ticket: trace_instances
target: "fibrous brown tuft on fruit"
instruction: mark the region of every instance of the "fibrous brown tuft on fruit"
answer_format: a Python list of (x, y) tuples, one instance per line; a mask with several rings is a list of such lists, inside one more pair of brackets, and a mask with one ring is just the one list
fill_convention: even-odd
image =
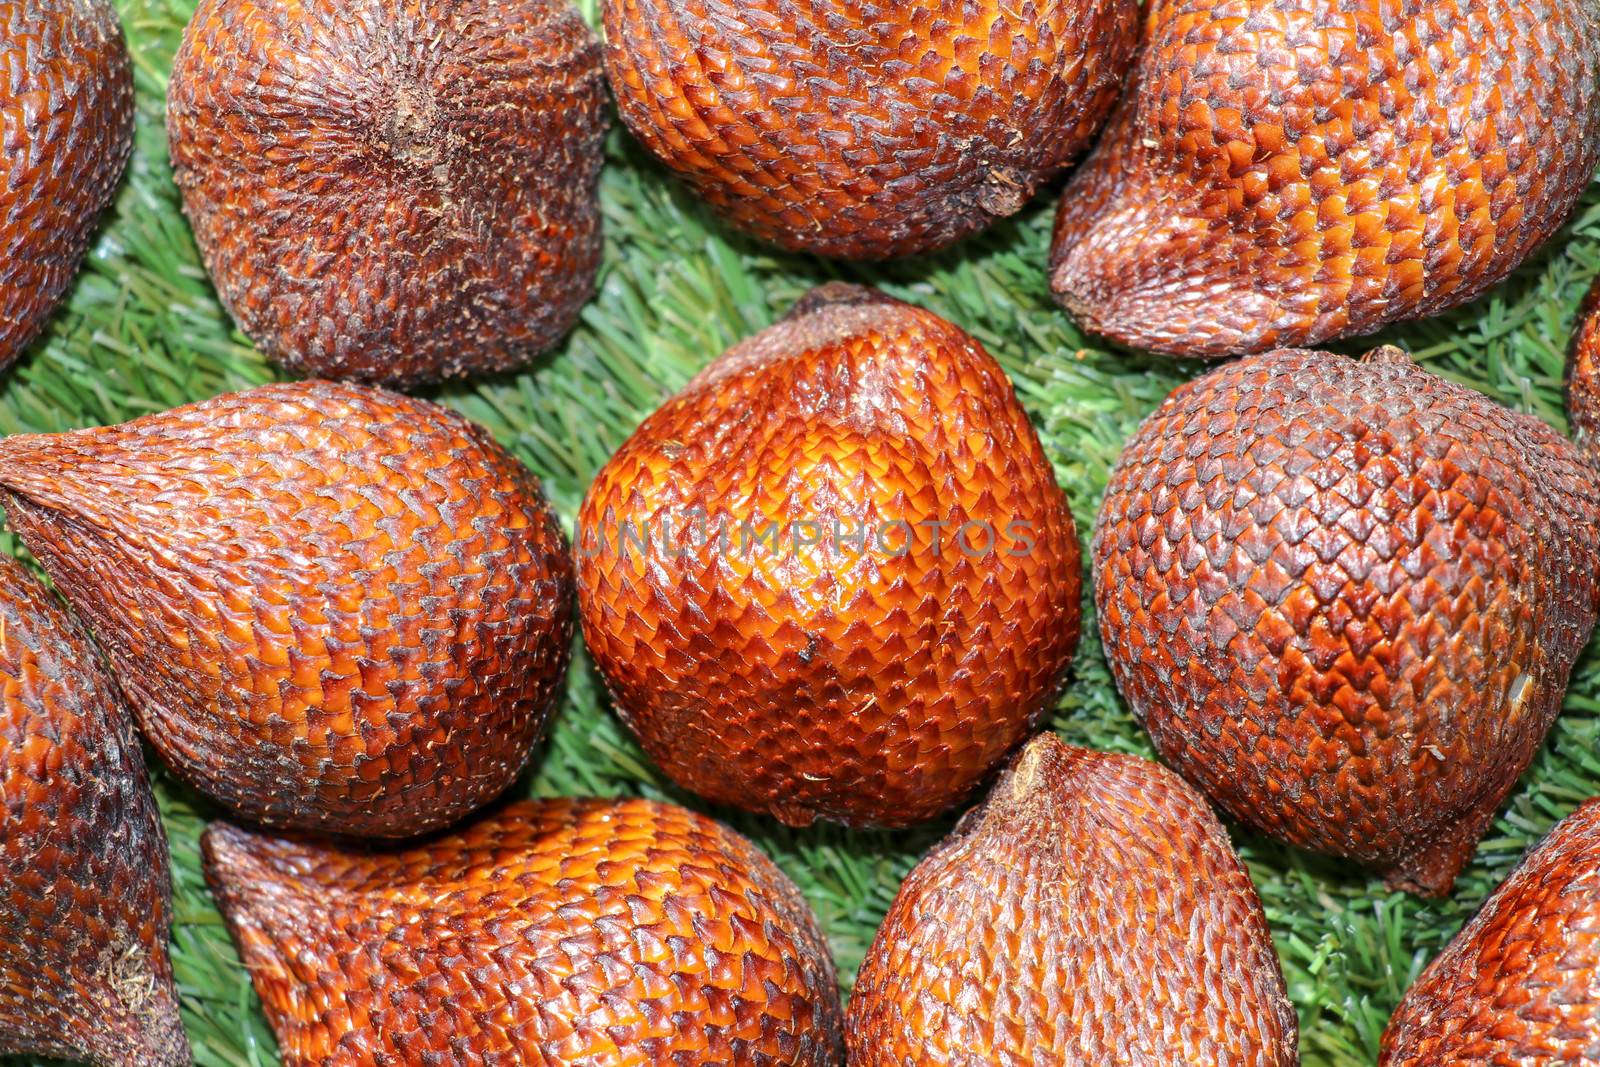
[(263, 823), (343, 834), (398, 838), (448, 824), (499, 794), (521, 771), (548, 717), (569, 657), (572, 628), (572, 565), (566, 542), (534, 476), (481, 429), (442, 407), (363, 386), (312, 382), (262, 387), (107, 428), (0, 439), (0, 497), (11, 526), (94, 630), (153, 745), (183, 778), (243, 816)]
[(1595, 979), (1600, 970), (1600, 800), (1591, 800), (1560, 823), (1494, 894), (1409, 991), (1384, 1033), (1379, 1067), (1477, 1067), (1503, 1064), (1536, 1067), (1580, 1067), (1600, 1063), (1600, 988)]
[(1137, 5), (1123, 0), (943, 0), (917, 4), (824, 0), (795, 5), (775, 0), (606, 0), (607, 62), (622, 119), (651, 152), (688, 181), (710, 204), (742, 228), (785, 247), (853, 259), (879, 259), (938, 249), (1014, 213), (1086, 148), (1111, 109), (1137, 41)]
[(0, 370), (13, 361), (37, 335), (66, 290), (84, 258), (97, 220), (111, 200), (131, 153), (134, 108), (132, 66), (111, 0), (0, 0), (0, 155)]
[(1543, 423), (1427, 373), (1396, 348), (1383, 348), (1359, 361), (1325, 352), (1285, 350), (1238, 361), (1177, 389), (1129, 442), (1110, 481), (1095, 537), (1096, 595), (1106, 648), (1116, 680), (1165, 758), (1234, 816), (1294, 845), (1355, 859), (1376, 869), (1393, 886), (1436, 895), (1447, 891), (1505, 796), (1537, 751), (1561, 704), (1571, 667), (1593, 629), (1600, 581), (1600, 482), (1587, 457)]
[(623, 717), (655, 760), (681, 785), (718, 802), (769, 812), (800, 826), (820, 816), (855, 825), (907, 825), (955, 806), (1027, 735), (1051, 704), (1079, 637), (1080, 555), (1073, 521), (1044, 452), (1004, 372), (973, 338), (933, 314), (857, 287), (831, 284), (804, 298), (784, 321), (731, 349), (646, 421), (600, 472), (580, 512), (579, 593), (585, 639)]
[(499, 0), (493, 3), (449, 4), (368, 0), (201, 0), (175, 59), (169, 92), (169, 128), (175, 173), (188, 215), (220, 296), (242, 328), (267, 354), (297, 372), (407, 386), (518, 366), (565, 334), (592, 293), (602, 250), (597, 186), (608, 119), (599, 44), (568, 0)]
[(88, 637), (39, 584), (11, 559), (0, 556), (0, 1055), (18, 1053), (87, 1060), (104, 1067), (177, 1067), (190, 1062), (168, 955), (168, 930), (172, 912), (167, 845), (131, 720)]
[(1159, 0), (1145, 7), (1145, 42), (1135, 74), (1103, 139), (1067, 188), (1057, 221), (1052, 265), (1055, 294), (1086, 327), (1124, 343), (1185, 356), (1216, 358), (1365, 334), (1391, 323), (1436, 314), (1476, 297), (1524, 260), (1565, 221), (1600, 163), (1600, 12), (1586, 0)]
[(811, 911), (793, 884), (751, 844), (711, 820), (674, 806), (644, 801), (560, 800), (516, 803), (460, 832), (401, 853), (371, 854), (255, 835), (217, 823), (204, 836), (206, 872), (290, 1067), (330, 1064), (360, 1067), (397, 1063), (523, 1063), (569, 1067), (839, 1067), (841, 1014), (833, 964)]
[(1221, 1067), (1293, 1067), (1297, 1026), (1257, 894), (1221, 827), (1201, 797), (1172, 772), (1141, 759), (1081, 750), (1045, 734), (1030, 743), (983, 804), (908, 876), (868, 953), (849, 1005), (847, 1036), (852, 1067), (966, 1067), (1016, 1063), (1095, 1067), (1116, 1063)]

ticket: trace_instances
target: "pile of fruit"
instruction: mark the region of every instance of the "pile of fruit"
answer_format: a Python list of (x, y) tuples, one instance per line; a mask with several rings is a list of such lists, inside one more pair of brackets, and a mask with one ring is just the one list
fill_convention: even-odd
[[(192, 1062), (170, 951), (171, 857), (140, 741), (214, 814), (202, 844), (205, 877), (289, 1065), (1286, 1065), (1300, 1063), (1299, 1025), (1260, 896), (1215, 811), (1285, 845), (1353, 862), (1399, 892), (1445, 897), (1550, 731), (1600, 608), (1600, 295), (1570, 328), (1570, 439), (1381, 345), (1359, 359), (1310, 348), (1461, 306), (1496, 285), (1561, 230), (1600, 165), (1600, 14), (1588, 0), (1193, 0), (892, 4), (606, 0), (603, 44), (568, 1), (199, 0), (175, 57), (165, 111), (173, 176), (216, 296), (259, 350), (301, 380), (227, 393), (106, 427), (0, 437), (0, 508), (53, 592), (21, 564), (0, 558), (0, 1051), (159, 1067)], [(1003, 366), (960, 324), (869, 287), (830, 281), (702, 367), (608, 458), (567, 532), (536, 474), (475, 421), (411, 392), (550, 359), (598, 289), (608, 91), (630, 135), (729, 225), (785, 250), (849, 261), (925, 257), (1015, 214), (1065, 173), (1047, 285), (1083, 328), (1130, 348), (1226, 362), (1171, 392), (1124, 445), (1085, 543), (1046, 449)], [(68, 291), (133, 151), (136, 70), (110, 0), (0, 0), (0, 365), (22, 361)], [(1600, 1064), (1600, 798), (1575, 806), (1415, 982), (1382, 1034), (1381, 1067)], [(578, 632), (619, 718), (679, 796), (788, 824), (900, 830), (971, 808), (904, 879), (845, 999), (824, 928), (798, 886), (749, 840), (708, 815), (657, 799), (507, 799), (557, 714)], [(1089, 590), (1114, 683), (1165, 764), (1070, 744), (1043, 727), (1072, 671)]]

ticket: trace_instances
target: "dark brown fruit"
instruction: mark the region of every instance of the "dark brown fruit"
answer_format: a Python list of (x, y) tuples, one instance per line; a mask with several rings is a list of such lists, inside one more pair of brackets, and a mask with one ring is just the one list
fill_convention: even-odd
[(88, 1060), (106, 1067), (173, 1067), (191, 1062), (180, 1019), (167, 950), (171, 908), (167, 845), (131, 721), (88, 638), (44, 589), (9, 558), (0, 556), (0, 1055), (20, 1053)]
[(175, 173), (206, 264), (222, 299), (246, 333), (269, 355), (295, 372), (404, 385), (516, 367), (566, 334), (592, 293), (602, 245), (597, 190), (607, 118), (599, 45), (568, 0), (510, 0), (465, 4), (377, 0), (201, 0), (176, 58), (169, 91), (169, 128)]
[(1058, 1067), (1103, 1067), (1112, 1063), (1209, 1067), (1288, 1067), (1297, 1063), (1295, 1019), (1256, 891), (1205, 801), (1173, 773), (1146, 760), (1070, 747), (1051, 734), (1032, 741), (985, 802), (918, 866), (905, 881), (863, 964), (849, 1007), (848, 1038), (851, 1067), (978, 1067), (993, 1064), (1049, 1064)]
[(1600, 1062), (1600, 900), (1600, 800), (1591, 800), (1565, 820), (1530, 854), (1408, 992), (1383, 1037), (1380, 1067), (1592, 1067)]
[(1013, 213), (1084, 150), (1110, 111), (1136, 45), (1137, 4), (1120, 0), (940, 0), (916, 5), (864, 0), (606, 0), (607, 63), (622, 119), (653, 154), (689, 181), (701, 196), (740, 227), (785, 247), (852, 259), (878, 259), (937, 249)]
[(1136, 73), (1106, 134), (1066, 191), (1057, 220), (1052, 287), (1084, 326), (1124, 343), (1185, 356), (1223, 357), (1368, 333), (1390, 323), (1439, 313), (1474, 298), (1514, 269), (1563, 224), (1600, 161), (1600, 13), (1590, 0), (1160, 0), (1146, 8), (1145, 44)]
[(1176, 390), (1128, 444), (1111, 479), (1095, 535), (1096, 592), (1105, 644), (1117, 682), (1165, 758), (1231, 814), (1284, 841), (1369, 864), (1393, 886), (1433, 895), (1446, 892), (1508, 791), (1536, 753), (1560, 706), (1571, 667), (1595, 623), (1600, 507), (1596, 472), (1577, 449), (1544, 424), (1421, 370), (1397, 349), (1383, 347), (1359, 361), (1324, 352), (1284, 350), (1230, 364)]
[(677, 783), (715, 801), (768, 812), (799, 826), (821, 816), (854, 825), (907, 825), (953, 807), (1027, 735), (1050, 705), (1079, 637), (1080, 556), (1073, 521), (1042, 448), (1003, 371), (972, 337), (931, 313), (857, 287), (835, 285), (814, 291), (777, 325), (732, 348), (648, 419), (600, 472), (580, 512), (579, 599), (586, 641), (624, 719), (650, 754)]
[(38, 333), (66, 291), (86, 253), (95, 224), (111, 200), (131, 153), (134, 103), (131, 63), (111, 0), (0, 0), (0, 215), (0, 370), (12, 362)]
[(833, 965), (810, 909), (792, 883), (750, 843), (710, 820), (677, 807), (647, 801), (559, 800), (518, 803), (460, 832), (406, 852), (376, 855), (254, 835), (217, 823), (204, 836), (206, 873), (273, 1025), (286, 1065), (521, 1064), (555, 1067), (832, 1067), (840, 1063), (841, 1014)]
[(152, 743), (182, 777), (243, 816), (263, 823), (344, 834), (401, 837), (448, 824), (498, 795), (520, 772), (550, 713), (570, 652), (572, 571), (566, 542), (534, 476), (478, 427), (439, 406), (362, 386), (310, 382), (263, 387), (106, 428), (0, 440), (0, 495), (11, 525), (95, 632)]

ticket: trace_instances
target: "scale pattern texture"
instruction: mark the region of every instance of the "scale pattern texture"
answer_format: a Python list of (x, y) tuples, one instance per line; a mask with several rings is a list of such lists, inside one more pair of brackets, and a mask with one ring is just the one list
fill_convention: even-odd
[(1112, 673), (1163, 756), (1233, 816), (1291, 844), (1362, 861), (1398, 887), (1431, 894), (1447, 891), (1501, 802), (1535, 754), (1560, 707), (1571, 667), (1595, 624), (1600, 506), (1596, 472), (1582, 453), (1546, 425), (1428, 373), (1388, 347), (1358, 361), (1325, 352), (1285, 350), (1232, 363), (1176, 390), (1129, 442), (1111, 479), (1095, 536), (1096, 596)]
[(515, 367), (561, 338), (592, 294), (602, 248), (597, 189), (607, 117), (600, 46), (568, 0), (510, 0), (465, 4), (447, 0), (202, 0), (176, 57), (169, 92), (169, 132), (176, 176), (205, 261), (226, 307), (261, 349), (295, 372), (404, 386)]
[(1257, 893), (1205, 800), (1171, 771), (1145, 760), (1071, 747), (1049, 734), (1030, 744), (992, 792), (907, 878), (866, 958), (849, 1005), (848, 1037), (851, 1067), (1018, 1067), (1047, 1063), (1061, 1067), (1104, 1067), (1109, 1064), (1184, 1064), (1208, 1067), (1294, 1067), (1297, 1027)]
[(972, 337), (937, 316), (864, 289), (834, 284), (811, 293), (783, 322), (731, 349), (646, 421), (597, 476), (580, 513), (579, 597), (586, 641), (622, 715), (652, 757), (681, 785), (719, 803), (765, 811), (800, 826), (820, 816), (853, 825), (907, 825), (957, 804), (1028, 735), (1051, 703), (1076, 645), (1079, 630), (1080, 552), (1071, 515), (1036, 435), (1001, 368)]
[(1137, 5), (1116, 0), (945, 0), (914, 4), (848, 0), (606, 0), (607, 62), (622, 118), (652, 153), (689, 181), (701, 196), (740, 227), (784, 247), (851, 259), (877, 259), (935, 250), (1019, 210), (1036, 190), (1082, 153), (1111, 110), (1136, 45)]
[(1600, 1064), (1600, 800), (1591, 800), (1558, 825), (1496, 892), (1411, 989), (1393, 1017), (1383, 1039), (1380, 1067), (1591, 1067)]
[(0, 0), (0, 177), (0, 370), (13, 361), (39, 332), (81, 265), (97, 220), (111, 200), (131, 152), (134, 108), (132, 67), (113, 5), (107, 0)]
[(133, 725), (86, 634), (16, 562), (0, 556), (0, 1054), (25, 1053), (93, 1062), (104, 1067), (178, 1067), (191, 1061), (178, 1010), (167, 946), (171, 907), (167, 847)]
[(1066, 190), (1057, 223), (1052, 281), (1058, 296), (1084, 325), (1125, 344), (1188, 356), (1217, 358), (1364, 334), (1397, 321), (1433, 315), (1472, 299), (1520, 264), (1564, 222), (1600, 161), (1600, 10), (1589, 0), (1160, 0), (1148, 6), (1140, 63), (1105, 136)]
[(499, 794), (522, 770), (550, 712), (571, 651), (573, 578), (568, 546), (534, 476), (478, 427), (436, 405), (363, 386), (312, 382), (262, 387), (107, 428), (0, 439), (0, 496), (11, 524), (102, 643), (150, 741), (181, 777), (252, 821), (344, 834), (400, 837), (448, 824)]
[(560, 800), (517, 803), (466, 830), (402, 853), (370, 854), (254, 835), (215, 823), (204, 837), (207, 876), (268, 1012), (287, 1067), (357, 1067), (432, 1062), (494, 1067), (841, 1067), (841, 1012), (833, 966), (813, 915), (793, 884), (750, 843), (703, 816), (651, 801)]

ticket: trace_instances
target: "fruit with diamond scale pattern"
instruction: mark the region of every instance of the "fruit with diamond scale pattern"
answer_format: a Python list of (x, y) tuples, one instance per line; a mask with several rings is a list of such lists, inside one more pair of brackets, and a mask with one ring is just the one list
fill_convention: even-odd
[(1139, 758), (1078, 749), (1047, 733), (1029, 743), (983, 805), (972, 812), (905, 880), (862, 966), (848, 1010), (847, 1038), (852, 1067), (972, 1067), (1000, 1063), (1048, 1063), (1071, 1067), (1098, 1067), (1107, 1063), (1202, 1064), (1212, 1067), (1290, 1067), (1298, 1063), (1296, 1022), (1256, 889), (1203, 798), (1171, 771)]
[(179, 1014), (167, 942), (172, 911), (167, 844), (130, 714), (87, 635), (39, 583), (8, 557), (0, 557), (0, 1055), (19, 1053), (88, 1060), (103, 1067), (178, 1067), (191, 1061)]
[(1160, 0), (1147, 6), (1142, 55), (1106, 135), (1066, 189), (1057, 218), (1051, 280), (1057, 296), (1084, 326), (1124, 344), (1191, 357), (1221, 358), (1366, 334), (1392, 323), (1434, 315), (1475, 298), (1522, 263), (1564, 223), (1600, 162), (1600, 12), (1587, 0)]
[(622, 120), (649, 150), (735, 225), (783, 247), (851, 259), (880, 259), (936, 250), (1015, 212), (1086, 149), (1112, 108), (1137, 41), (1137, 5), (1116, 0), (942, 0), (912, 5), (838, 0), (792, 5), (773, 0), (605, 0), (607, 63)]
[(389, 839), (445, 826), (493, 798), (519, 775), (550, 714), (569, 658), (573, 619), (569, 547), (535, 477), (477, 426), (437, 405), (360, 385), (308, 382), (260, 387), (105, 428), (0, 439), (0, 498), (11, 526), (97, 635), (149, 741), (181, 777), (252, 822)]
[(1108, 656), (1118, 685), (1164, 757), (1234, 817), (1291, 844), (1361, 861), (1396, 887), (1428, 894), (1446, 893), (1514, 783), (1538, 750), (1561, 705), (1571, 668), (1594, 626), (1599, 575), (1600, 481), (1589, 456), (1541, 422), (1425, 372), (1396, 348), (1381, 348), (1358, 360), (1323, 352), (1287, 350), (1239, 360), (1177, 389), (1129, 441), (1110, 480), (1094, 539), (1096, 599)]
[(798, 826), (820, 817), (855, 825), (908, 825), (955, 806), (1020, 743), (1050, 706), (1078, 639), (1081, 556), (1071, 516), (1037, 437), (1001, 368), (972, 337), (935, 315), (862, 288), (833, 283), (807, 295), (783, 321), (728, 351), (641, 425), (605, 466), (588, 492), (579, 516), (579, 602), (586, 642), (622, 716), (657, 763), (679, 784), (717, 802), (769, 813)]
[(132, 150), (134, 96), (132, 66), (115, 9), (109, 0), (0, 0), (0, 129), (7, 131), (0, 148), (0, 370), (14, 361), (41, 330), (81, 266), (97, 221), (113, 197)]
[(834, 968), (814, 916), (794, 885), (752, 844), (709, 819), (675, 806), (640, 800), (554, 800), (518, 802), (460, 831), (400, 852), (373, 853), (254, 834), (214, 823), (203, 839), (206, 873), (278, 1038), (285, 1065), (364, 1067), (400, 1062), (518, 1063), (580, 1067), (840, 1067), (841, 1015)]
[(1560, 824), (1532, 851), (1409, 990), (1383, 1036), (1380, 1067), (1550, 1067), (1600, 1064), (1600, 861), (1600, 800), (1590, 800)]
[(565, 335), (592, 294), (602, 249), (597, 186), (608, 116), (599, 44), (569, 0), (519, 0), (466, 4), (378, 0), (201, 0), (174, 61), (168, 109), (171, 154), (185, 209), (220, 297), (244, 331), (272, 358), (298, 373), (407, 386), (520, 366)]

